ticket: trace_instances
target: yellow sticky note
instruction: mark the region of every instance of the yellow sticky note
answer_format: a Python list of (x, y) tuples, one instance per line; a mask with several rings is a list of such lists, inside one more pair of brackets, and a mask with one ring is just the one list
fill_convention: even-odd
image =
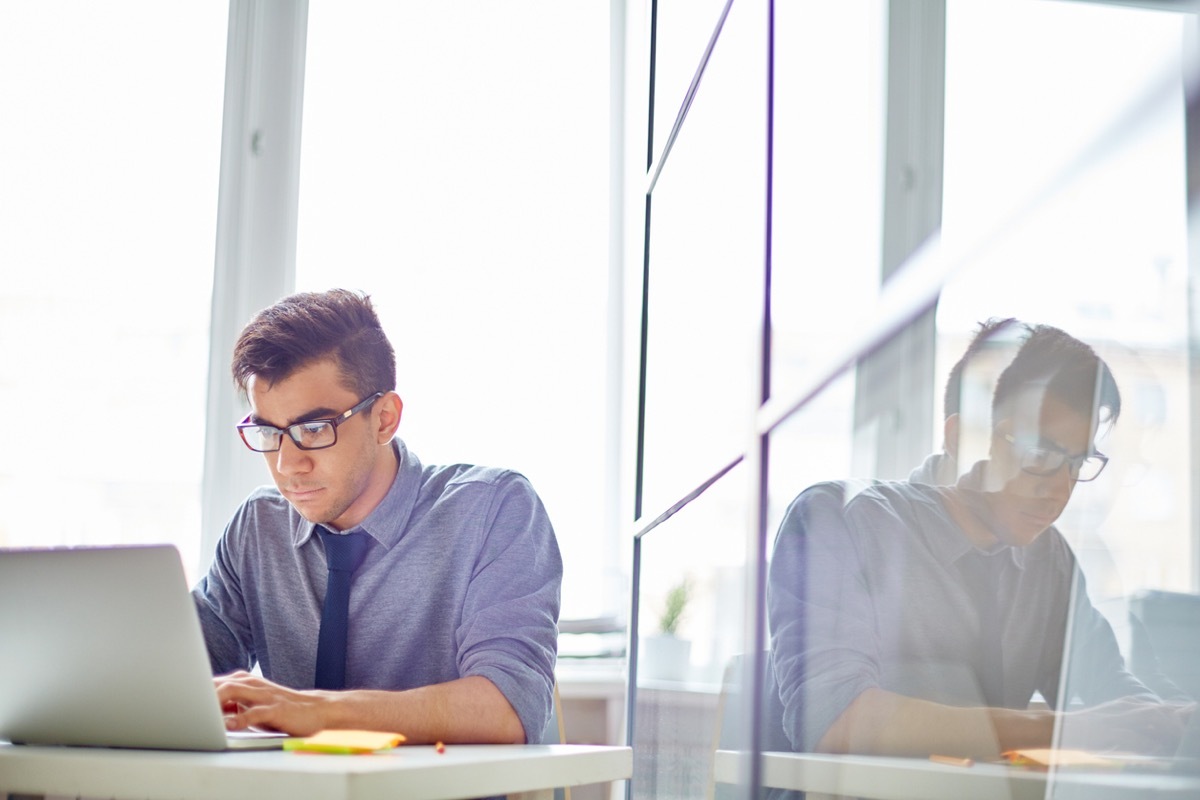
[(1031, 748), (1006, 751), (1003, 755), (1011, 764), (1044, 769), (1051, 767), (1083, 767), (1087, 768), (1120, 767), (1120, 762), (1114, 759), (1102, 757), (1086, 751), (1066, 749)]
[(398, 733), (357, 730), (342, 730), (333, 729), (321, 731), (309, 737), (289, 740), (284, 745), (285, 749), (294, 751), (342, 754), (363, 754), (396, 747), (406, 741), (406, 737)]

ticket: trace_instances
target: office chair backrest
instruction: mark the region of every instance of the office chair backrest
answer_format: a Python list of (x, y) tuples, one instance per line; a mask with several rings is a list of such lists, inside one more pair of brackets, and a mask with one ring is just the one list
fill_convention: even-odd
[[(540, 744), (567, 744), (565, 729), (565, 723), (562, 711), (561, 698), (557, 681), (553, 687), (553, 700), (551, 716), (542, 734)], [(571, 800), (571, 787), (559, 787), (554, 790), (555, 800)]]

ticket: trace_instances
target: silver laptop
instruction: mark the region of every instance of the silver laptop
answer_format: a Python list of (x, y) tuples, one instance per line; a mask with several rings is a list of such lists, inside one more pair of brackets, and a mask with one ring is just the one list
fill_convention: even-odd
[(0, 738), (14, 743), (99, 746), (211, 751), (233, 749), (281, 747), (283, 736), (275, 734), (241, 736), (226, 733), (214, 686), (207, 652), (177, 549), (168, 545), (15, 550), (0, 551)]

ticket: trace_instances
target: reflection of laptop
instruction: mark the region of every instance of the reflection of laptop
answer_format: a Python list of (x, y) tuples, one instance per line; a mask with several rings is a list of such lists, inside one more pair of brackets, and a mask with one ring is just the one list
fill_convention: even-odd
[(192, 750), (218, 750), (282, 746), (278, 735), (239, 736), (226, 734), (214, 687), (209, 660), (177, 550), (169, 545), (125, 547), (24, 550), (0, 550), (0, 728), (0, 739), (33, 744), (60, 744)]
[(1182, 773), (1200, 775), (1200, 712), (1193, 711), (1186, 727), (1175, 758), (1174, 771)]
[[(1119, 761), (1123, 770), (1130, 772), (1162, 772), (1166, 770), (1187, 774), (1200, 774), (1200, 711), (1194, 711), (1190, 716), (1174, 756), (1143, 756), (1135, 754), (1096, 754)], [(1064, 645), (1063, 667), (1059, 677), (1057, 711), (1068, 711), (1072, 709), (1071, 701), (1080, 686), (1093, 678), (1088, 672), (1095, 666), (1072, 656), (1074, 652), (1073, 643), (1076, 604), (1081, 599), (1078, 592), (1072, 590), (1072, 599)], [(1060, 713), (1055, 718), (1052, 736), (1052, 748), (1077, 748), (1075, 741), (1088, 739), (1084, 730), (1084, 736), (1072, 736), (1081, 732), (1073, 726), (1095, 724), (1073, 715)], [(1047, 793), (1047, 797), (1075, 797), (1075, 787), (1063, 786)], [(1079, 588), (1077, 583), (1072, 586), (1073, 590)], [(1078, 581), (1078, 575), (1073, 580)]]

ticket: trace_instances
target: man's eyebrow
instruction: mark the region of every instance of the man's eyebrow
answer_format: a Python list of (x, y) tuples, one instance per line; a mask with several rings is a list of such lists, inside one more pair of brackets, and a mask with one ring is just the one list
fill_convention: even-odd
[(273, 423), (262, 418), (255, 414), (251, 413), (250, 417), (250, 421), (257, 425), (261, 425), (269, 427), (273, 427), (281, 430), (296, 424), (307, 422), (318, 419), (329, 419), (337, 417), (339, 413), (336, 410), (325, 407), (320, 407), (311, 410), (300, 415), (292, 420), (281, 426)]

